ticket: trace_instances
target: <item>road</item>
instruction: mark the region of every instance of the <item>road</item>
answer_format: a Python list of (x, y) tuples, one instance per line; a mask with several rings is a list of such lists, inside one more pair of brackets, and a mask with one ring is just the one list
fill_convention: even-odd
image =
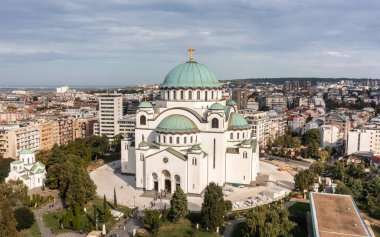
[(302, 166), (308, 168), (310, 167), (312, 163), (307, 162), (303, 161), (300, 161), (287, 158), (275, 156), (269, 155), (267, 154), (263, 155), (267, 158), (271, 158), (285, 162), (296, 165)]
[(142, 225), (140, 218), (141, 214), (137, 213), (139, 214), (133, 216), (133, 218), (128, 218), (127, 220), (123, 219), (117, 223), (114, 227), (107, 235), (109, 237), (113, 236), (126, 237), (132, 237), (132, 234), (134, 229), (138, 230)]

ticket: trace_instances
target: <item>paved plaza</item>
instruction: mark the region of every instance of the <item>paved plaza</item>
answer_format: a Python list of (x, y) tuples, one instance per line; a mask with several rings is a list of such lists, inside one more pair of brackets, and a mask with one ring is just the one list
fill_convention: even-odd
[[(144, 191), (135, 189), (135, 176), (120, 174), (120, 161), (114, 161), (103, 166), (90, 173), (90, 176), (97, 186), (97, 195), (102, 198), (104, 193), (109, 201), (113, 200), (114, 192), (114, 187), (116, 190), (118, 203), (132, 208), (135, 207), (139, 207), (139, 209), (144, 209), (150, 206), (153, 198), (148, 195), (143, 195)], [(244, 201), (248, 198), (263, 197), (259, 194), (266, 190), (269, 190), (274, 187), (279, 187), (283, 189), (288, 193), (294, 188), (294, 179), (287, 171), (279, 171), (278, 167), (260, 160), (260, 173), (271, 175), (273, 182), (267, 186), (249, 187), (230, 187), (229, 190), (224, 192), (226, 200), (230, 200), (234, 202)], [(203, 198), (199, 197), (192, 197), (188, 197), (189, 207), (190, 211), (200, 211)], [(169, 200), (158, 200), (153, 208), (162, 208), (165, 204), (169, 205)]]

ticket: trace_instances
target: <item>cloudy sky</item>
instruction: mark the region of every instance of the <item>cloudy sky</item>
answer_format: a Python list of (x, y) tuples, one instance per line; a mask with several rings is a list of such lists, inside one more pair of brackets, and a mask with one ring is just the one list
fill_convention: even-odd
[(124, 86), (146, 83), (161, 83), (170, 69), (188, 59), (187, 49), (190, 45), (196, 48), (195, 59), (213, 69), (219, 79), (270, 77), (341, 77), (380, 78), (380, 0), (239, 0), (219, 1), (195, 0), (146, 0), (131, 1), (123, 0), (0, 0), (0, 86), (15, 85), (19, 86), (92, 85), (107, 86), (116, 85)]

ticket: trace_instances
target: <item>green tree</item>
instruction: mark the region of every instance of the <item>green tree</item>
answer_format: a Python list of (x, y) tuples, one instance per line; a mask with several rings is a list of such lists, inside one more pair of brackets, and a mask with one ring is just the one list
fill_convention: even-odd
[(333, 172), (335, 177), (333, 178), (335, 178), (342, 181), (345, 179), (346, 175), (346, 169), (342, 163), (343, 162), (337, 161), (336, 161), (334, 165)]
[(104, 194), (103, 203), (103, 220), (104, 222), (108, 222), (111, 218), (111, 214), (110, 210), (108, 206), (107, 200), (105, 195)]
[(338, 181), (337, 184), (337, 186), (335, 190), (335, 193), (339, 194), (352, 195), (353, 195), (349, 187), (346, 186), (342, 181)]
[(17, 222), (15, 218), (11, 203), (4, 194), (2, 189), (0, 189), (0, 236), (12, 236), (16, 237), (20, 236), (16, 228), (17, 224)]
[(73, 228), (77, 230), (81, 229), (81, 220), (82, 212), (81, 207), (79, 203), (76, 203), (74, 206), (74, 212), (72, 224), (73, 224)]
[(306, 170), (301, 171), (297, 174), (296, 174), (294, 178), (295, 182), (295, 189), (299, 191), (309, 190), (311, 185), (313, 185), (317, 176), (313, 171), (313, 170), (308, 169)]
[(30, 228), (34, 223), (35, 222), (35, 218), (33, 212), (27, 207), (21, 207), (14, 210), (14, 215), (16, 219), (17, 223), (17, 230), (19, 231), (21, 230)]
[(223, 193), (221, 187), (217, 186), (214, 182), (211, 182), (206, 188), (203, 202), (201, 212), (201, 222), (204, 227), (213, 230), (217, 227), (221, 227), (223, 223), (223, 216), (225, 212)]
[(145, 209), (144, 212), (144, 216), (142, 219), (144, 228), (153, 233), (153, 236), (157, 236), (158, 231), (162, 224), (162, 221), (160, 217), (160, 213), (158, 210), (152, 209)]
[(248, 213), (246, 225), (244, 229), (245, 236), (251, 236), (258, 237), (262, 236), (273, 237), (286, 237), (291, 236), (290, 232), (296, 225), (294, 222), (290, 221), (288, 217), (289, 215), (287, 210), (278, 205), (270, 205), (260, 206), (254, 209), (254, 211)]
[(319, 145), (315, 142), (313, 142), (308, 145), (307, 154), (308, 157), (315, 158), (315, 159), (319, 158)]
[(324, 163), (320, 161), (317, 161), (313, 163), (309, 168), (311, 170), (316, 174), (320, 176), (321, 176), (325, 173), (326, 167), (325, 163)]
[(26, 185), (20, 180), (10, 180), (7, 182), (0, 182), (0, 195), (5, 197), (10, 204), (10, 205), (14, 207), (19, 206), (23, 206), (28, 204), (29, 198), (27, 192), (28, 189)]
[(169, 217), (171, 221), (176, 222), (185, 217), (188, 213), (188, 203), (186, 194), (183, 191), (179, 186), (174, 193), (170, 203)]
[(225, 212), (227, 213), (232, 211), (233, 207), (232, 202), (229, 200), (225, 200), (224, 204), (225, 208)]
[(122, 134), (118, 134), (114, 136), (113, 139), (112, 144), (111, 144), (115, 151), (120, 152), (121, 148), (121, 140), (124, 138)]
[(320, 144), (320, 133), (318, 129), (311, 129), (302, 135), (302, 144), (308, 146), (309, 146), (313, 143), (316, 143), (319, 148)]
[(114, 186), (114, 201), (113, 199), (114, 203), (114, 208), (118, 207), (117, 206), (117, 201), (116, 190)]
[(301, 138), (299, 137), (294, 137), (293, 140), (293, 147), (296, 148), (300, 148), (302, 144)]
[(329, 156), (329, 152), (325, 150), (321, 150), (323, 151), (319, 151), (319, 158), (323, 161), (327, 160), (327, 159)]

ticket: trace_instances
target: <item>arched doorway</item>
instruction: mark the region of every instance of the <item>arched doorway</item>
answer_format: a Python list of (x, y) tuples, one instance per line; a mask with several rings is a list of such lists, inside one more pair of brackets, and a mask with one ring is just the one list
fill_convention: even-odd
[(159, 191), (158, 178), (157, 174), (155, 173), (152, 174), (153, 180), (153, 184), (154, 190), (158, 192)]
[(169, 193), (171, 193), (172, 190), (171, 185), (171, 176), (169, 171), (165, 170), (162, 171), (162, 176), (164, 181), (164, 185), (163, 186), (165, 191)]
[(179, 187), (181, 187), (180, 183), (181, 179), (180, 181), (180, 176), (179, 175), (175, 175), (174, 177), (175, 181), (175, 185), (176, 189)]

